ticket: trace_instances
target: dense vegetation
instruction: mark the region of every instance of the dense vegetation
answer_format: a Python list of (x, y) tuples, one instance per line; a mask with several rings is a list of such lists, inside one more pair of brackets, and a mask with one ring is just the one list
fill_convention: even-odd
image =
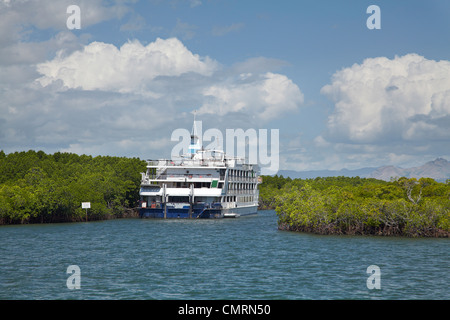
[[(450, 179), (445, 183), (439, 183), (430, 178), (413, 179), (401, 178), (388, 182), (372, 179), (337, 177), (319, 178), (306, 180), (264, 176), (263, 183), (260, 187), (260, 209), (276, 209), (279, 229), (311, 232), (323, 234), (357, 234), (450, 237)], [(18, 152), (7, 154), (0, 150), (0, 224), (82, 221), (86, 219), (86, 212), (81, 207), (81, 202), (90, 202), (92, 207), (88, 211), (88, 220), (95, 220), (127, 216), (137, 204), (139, 196), (140, 173), (145, 170), (146, 162), (136, 158), (109, 157), (80, 155), (58, 152), (50, 156), (41, 151)]]
[(81, 202), (90, 202), (92, 207), (88, 211), (88, 220), (106, 219), (112, 217), (121, 217), (128, 213), (132, 207), (136, 207), (139, 196), (140, 172), (145, 171), (145, 162), (136, 158), (106, 157), (100, 156), (96, 157), (58, 152), (50, 156), (41, 151), (18, 152), (7, 154), (0, 150), (0, 224), (57, 222), (68, 221), (80, 221), (86, 219), (86, 211), (81, 208)]
[(439, 183), (429, 178), (414, 179), (400, 178), (388, 182), (372, 179), (336, 177), (310, 179), (306, 180), (264, 176), (260, 189), (260, 207), (276, 209), (278, 217), (278, 227), (283, 230), (302, 231), (323, 234), (353, 234), (394, 235), (416, 237), (450, 237), (450, 179), (445, 183)]

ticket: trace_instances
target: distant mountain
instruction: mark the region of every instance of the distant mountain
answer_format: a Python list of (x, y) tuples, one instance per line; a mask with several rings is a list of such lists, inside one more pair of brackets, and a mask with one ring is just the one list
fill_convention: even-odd
[(402, 168), (394, 166), (370, 167), (354, 170), (343, 169), (341, 170), (320, 170), (304, 171), (282, 170), (278, 172), (278, 176), (282, 175), (285, 177), (307, 179), (319, 177), (334, 177), (339, 176), (354, 177), (358, 176), (362, 178), (373, 178), (388, 181), (393, 177), (398, 177), (417, 178), (426, 177), (433, 178), (434, 180), (443, 182), (450, 178), (450, 162), (442, 158), (438, 158), (433, 161), (428, 162), (422, 166), (409, 168)]
[(427, 177), (432, 178), (437, 181), (445, 181), (446, 179), (450, 179), (450, 162), (442, 158), (438, 158), (433, 161), (428, 162), (421, 166), (409, 168), (402, 168), (391, 166), (387, 166), (381, 167), (372, 172), (368, 177), (383, 180), (389, 181), (391, 177), (401, 177), (416, 178)]

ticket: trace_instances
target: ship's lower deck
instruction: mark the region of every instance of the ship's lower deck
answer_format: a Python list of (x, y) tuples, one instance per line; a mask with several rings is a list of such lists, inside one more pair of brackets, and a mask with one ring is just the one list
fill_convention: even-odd
[(142, 218), (178, 219), (176, 218), (188, 219), (190, 218), (195, 219), (199, 218), (203, 219), (236, 217), (254, 214), (257, 214), (257, 205), (251, 205), (232, 208), (208, 207), (195, 207), (191, 208), (190, 206), (177, 207), (169, 205), (165, 206), (163, 205), (159, 208), (140, 208), (139, 215)]

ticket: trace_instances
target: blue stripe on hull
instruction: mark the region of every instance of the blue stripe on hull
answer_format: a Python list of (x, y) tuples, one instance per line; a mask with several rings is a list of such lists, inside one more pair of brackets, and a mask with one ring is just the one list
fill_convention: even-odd
[[(194, 210), (191, 215), (191, 218), (221, 218), (221, 209), (207, 209), (205, 210)], [(164, 218), (164, 209), (145, 208), (141, 208), (139, 214), (140, 218)], [(182, 209), (168, 208), (166, 214), (166, 219), (183, 218), (189, 218), (189, 209)]]
[[(223, 218), (223, 213), (236, 213), (242, 216), (246, 215), (257, 214), (257, 206), (245, 206), (247, 207), (229, 208), (230, 209), (208, 208), (204, 210), (201, 208), (194, 208), (190, 218)], [(140, 208), (139, 215), (142, 218), (164, 218), (164, 208)], [(189, 208), (175, 208), (167, 207), (166, 217), (167, 219), (182, 218), (189, 218)]]

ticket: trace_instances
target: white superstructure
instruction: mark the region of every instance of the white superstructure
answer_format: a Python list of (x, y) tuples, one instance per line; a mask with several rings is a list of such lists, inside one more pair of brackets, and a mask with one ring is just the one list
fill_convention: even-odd
[(258, 185), (260, 181), (258, 175), (258, 166), (254, 164), (248, 164), (242, 158), (228, 157), (222, 150), (203, 150), (199, 144), (194, 121), (194, 125), (191, 135), (191, 144), (189, 148), (190, 153), (179, 160), (148, 160), (147, 170), (142, 174), (141, 191), (140, 189), (141, 202), (140, 217), (167, 218), (212, 218), (233, 217), (249, 214), (256, 214), (258, 205)]

